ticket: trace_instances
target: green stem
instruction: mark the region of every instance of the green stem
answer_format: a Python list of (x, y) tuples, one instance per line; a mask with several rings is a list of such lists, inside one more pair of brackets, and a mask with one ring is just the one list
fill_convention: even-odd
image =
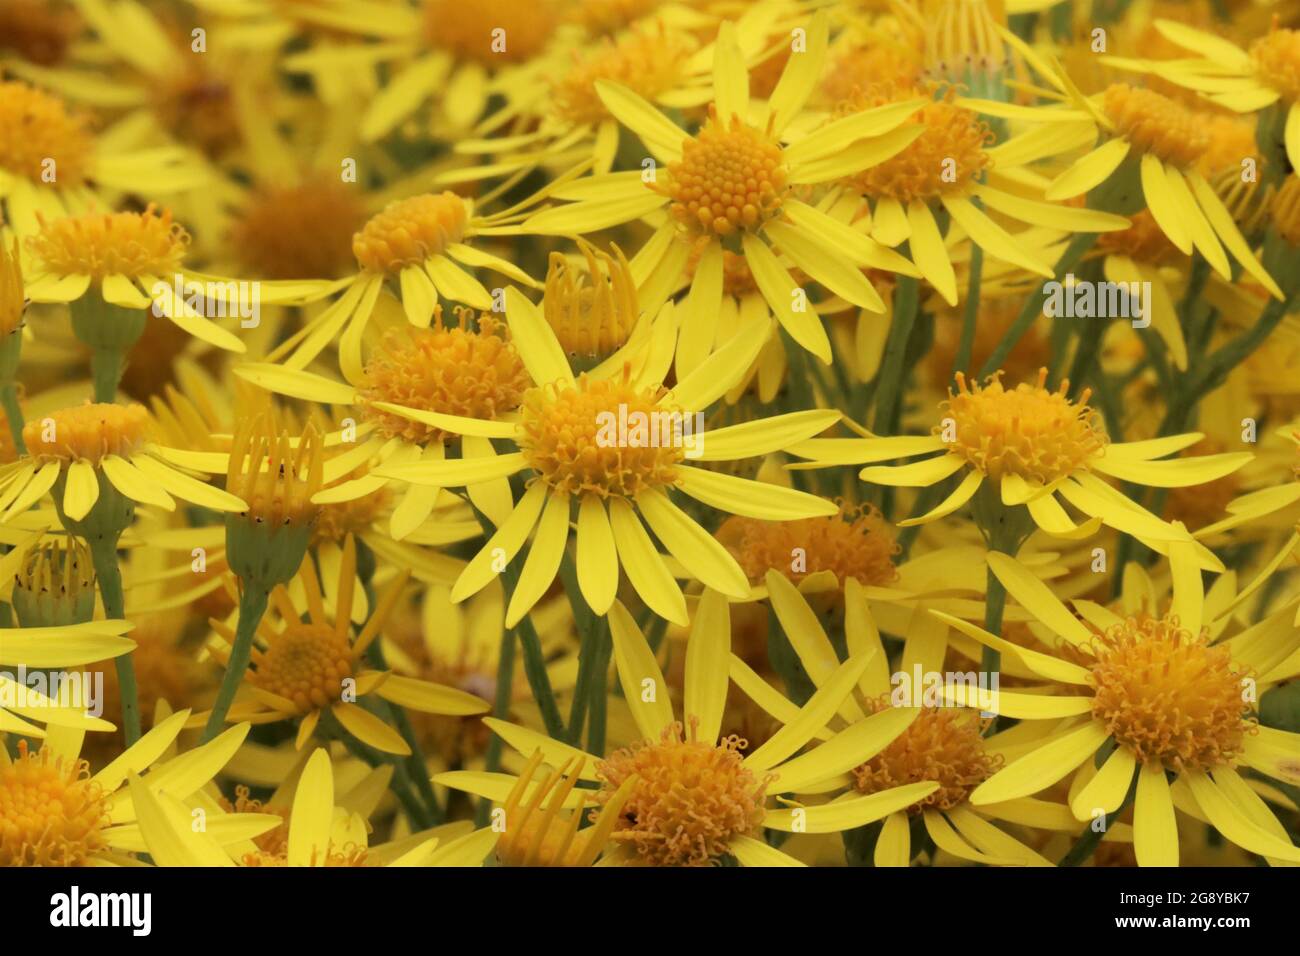
[[(540, 711), (547, 734), (557, 740), (566, 740), (566, 729), (547, 672), (540, 640), (529, 616), (525, 613), (510, 632), (517, 636), (523, 653), (525, 675)], [(502, 572), (506, 607), (518, 586), (519, 572), (511, 561)], [(486, 517), (479, 512), (478, 516), (486, 535), (490, 537), (495, 529)]]
[(239, 612), (234, 643), (220, 689), (202, 736), (202, 742), (206, 743), (216, 737), (221, 730), (250, 661), (254, 635), (268, 604), (269, 590), (247, 583), (240, 597)]
[(27, 451), (23, 437), (24, 418), (17, 396), (17, 387), (12, 381), (0, 386), (0, 407), (2, 407), (7, 420), (15, 448), (19, 455), (25, 455)]
[(883, 355), (879, 374), (880, 380), (875, 396), (876, 404), (874, 420), (874, 430), (877, 434), (888, 435), (893, 434), (893, 428), (901, 401), (901, 390), (905, 351), (916, 319), (919, 291), (917, 279), (900, 275), (896, 288), (893, 306), (893, 319)]
[(966, 300), (964, 306), (961, 336), (949, 379), (953, 380), (958, 372), (968, 373), (971, 360), (977, 325), (981, 291), (983, 249), (977, 244), (971, 243), (971, 253), (970, 270)]
[[(1021, 310), (1016, 319), (980, 369), (978, 378), (983, 379), (997, 371), (1003, 364), (1010, 353), (1041, 313), (1044, 300), (1044, 283), (1034, 292), (1028, 295)], [(1055, 281), (1062, 281), (1092, 246), (1097, 238), (1095, 233), (1081, 233), (1073, 236), (1055, 267)]]
[(116, 399), (117, 391), (125, 365), (124, 355), (120, 350), (96, 349), (92, 353), (91, 364), (94, 400), (97, 403), (113, 403)]
[[(513, 693), (516, 651), (515, 646), (515, 636), (512, 630), (503, 628), (501, 640), (492, 715), (501, 720), (508, 720)], [(485, 770), (489, 773), (496, 772), (500, 767), (503, 748), (503, 742), (499, 736), (492, 734), (489, 739), (485, 756)], [(480, 801), (476, 813), (476, 826), (481, 827), (487, 824), (491, 809), (491, 801), (486, 799)]]
[[(103, 602), (106, 618), (113, 620), (125, 620), (124, 594), (115, 538), (97, 537), (88, 541)], [(114, 659), (121, 699), (123, 726), (126, 745), (130, 748), (141, 736), (141, 726), (137, 688), (132, 652), (121, 655)]]
[(382, 754), (355, 738), (345, 730), (329, 709), (322, 711), (321, 728), (331, 736), (344, 744), (348, 751), (372, 767), (384, 764), (393, 764), (394, 772), (390, 785), (415, 829), (423, 830), (435, 825), (438, 821), (429, 818), (424, 807), (412, 791), (410, 777), (403, 763), (391, 759), (391, 755)]

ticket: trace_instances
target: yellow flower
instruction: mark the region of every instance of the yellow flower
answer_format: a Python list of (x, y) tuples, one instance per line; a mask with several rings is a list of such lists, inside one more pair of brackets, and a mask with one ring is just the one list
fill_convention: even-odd
[[(992, 484), (1004, 506), (1025, 506), (1036, 525), (1050, 535), (1066, 538), (1088, 537), (1102, 524), (1136, 537), (1153, 549), (1166, 554), (1170, 542), (1190, 539), (1186, 531), (1164, 522), (1121, 494), (1098, 475), (1155, 487), (1183, 487), (1205, 483), (1234, 472), (1252, 459), (1248, 452), (1161, 460), (1202, 440), (1203, 434), (1191, 433), (1135, 442), (1109, 442), (1094, 411), (1087, 405), (1088, 389), (1073, 399), (1064, 381), (1056, 391), (1047, 390), (1045, 368), (1034, 383), (1023, 382), (1007, 389), (996, 374), (984, 385), (969, 385), (961, 372), (956, 375), (958, 387), (940, 407), (941, 418), (932, 435), (811, 440), (786, 450), (813, 461), (806, 467), (878, 462), (942, 452), (904, 465), (871, 465), (860, 472), (861, 479), (874, 484), (901, 487), (930, 487), (960, 472), (965, 474), (951, 494), (927, 514), (899, 522), (905, 526), (933, 521), (953, 513), (968, 503), (986, 481)], [(1058, 495), (1088, 518), (1077, 525), (1057, 500)], [(1217, 559), (1206, 550), (1200, 558), (1208, 568), (1222, 569)]]
[(63, 514), (75, 521), (84, 518), (98, 502), (107, 485), (131, 501), (156, 506), (169, 511), (175, 509), (174, 497), (220, 511), (242, 511), (246, 503), (236, 496), (191, 477), (174, 459), (184, 457), (184, 453), (156, 443), (149, 438), (150, 418), (143, 406), (89, 403), (62, 409), (26, 423), (23, 435), (29, 454), (0, 470), (0, 508), (5, 508), (3, 520), (10, 521), (55, 488)]
[[(578, 578), (583, 595), (595, 613), (604, 614), (613, 603), (621, 564), (637, 592), (660, 616), (685, 624), (685, 600), (642, 523), (643, 519), (689, 574), (735, 598), (749, 594), (749, 585), (736, 560), (665, 493), (674, 487), (708, 505), (738, 514), (785, 520), (833, 513), (836, 506), (806, 493), (710, 471), (691, 464), (759, 456), (820, 432), (838, 419), (838, 411), (797, 412), (699, 434), (695, 414), (721, 397), (751, 363), (770, 326), (736, 337), (668, 391), (663, 385), (675, 323), (661, 319), (647, 344), (616, 354), (594, 370), (575, 376), (542, 312), (513, 288), (507, 291), (507, 316), (514, 341), (533, 382), (517, 418), (490, 421), (389, 407), (388, 411), (468, 437), (512, 440), (517, 450), (499, 456), (488, 447), (459, 459), (381, 465), (374, 474), (434, 487), (478, 486), (495, 482), (507, 505), (496, 532), (464, 570), (452, 591), (458, 601), (482, 589), (525, 545), (530, 531), (537, 530), (507, 611), (507, 626), (513, 626), (545, 592), (557, 573), (569, 534), (570, 511), (576, 499)], [(528, 469), (535, 476), (516, 503), (503, 480)]]
[(192, 809), (201, 808), (212, 818), (212, 834), (205, 830), (201, 837), (208, 852), (201, 857), (202, 865), (230, 865), (217, 837), (228, 843), (248, 839), (278, 825), (278, 817), (256, 814), (228, 814), (210, 801), (202, 791), (242, 745), (249, 728), (247, 724), (234, 727), (207, 744), (177, 756), (171, 750), (189, 715), (189, 710), (171, 715), (97, 773), (91, 774), (85, 760), (80, 759), (82, 734), (73, 732), (48, 736), (40, 751), (30, 752), (25, 741), (19, 743), (17, 759), (0, 747), (0, 866), (54, 866), (139, 865), (132, 853), (150, 853), (159, 865), (181, 865), (166, 842), (151, 840), (164, 813), (191, 831)]
[[(323, 594), (312, 556), (305, 558), (297, 575), (307, 607), (300, 609), (283, 584), (276, 587), (270, 597), (280, 619), (278, 626), (265, 618), (257, 629), (261, 647), (254, 647), (252, 667), (244, 674), (243, 697), (237, 697), (226, 718), (262, 724), (300, 718), (296, 744), (301, 749), (327, 713), (358, 740), (387, 753), (410, 755), (410, 748), (399, 733), (370, 711), (354, 701), (373, 692), (385, 700), (427, 713), (464, 715), (486, 712), (488, 704), (463, 691), (383, 671), (365, 669), (362, 655), (381, 632), (405, 585), (410, 572), (398, 573), (382, 592), (361, 631), (352, 636), (352, 616), (356, 579), (356, 540), (350, 536), (345, 543), (337, 577)], [(224, 658), (235, 641), (235, 631), (219, 621), (212, 625), (224, 642), (214, 642), (214, 653)], [(206, 721), (206, 715), (196, 715), (192, 722), (196, 726)]]
[(1028, 722), (1050, 721), (1051, 731), (975, 789), (969, 800), (979, 807), (1025, 798), (1076, 772), (1070, 804), (1076, 820), (1085, 821), (1120, 810), (1135, 780), (1134, 843), (1139, 865), (1176, 866), (1180, 855), (1175, 808), (1211, 823), (1227, 840), (1271, 860), (1300, 862), (1300, 853), (1266, 805), (1235, 770), (1239, 763), (1292, 785), (1300, 780), (1300, 735), (1257, 724), (1255, 681), (1272, 682), (1269, 671), (1289, 644), (1289, 607), (1226, 640), (1227, 616), (1212, 620), (1191, 543), (1175, 542), (1169, 547), (1173, 597), (1164, 615), (1142, 610), (1125, 618), (1089, 602), (1075, 602), (1088, 623), (1080, 620), (1036, 577), (1010, 556), (991, 552), (988, 564), (1010, 594), (1046, 628), (1052, 654), (1027, 649), (940, 611), (934, 617), (1021, 664), (1048, 684), (1010, 691), (949, 686), (948, 700)]
[[(820, 793), (827, 782), (879, 752), (917, 717), (916, 708), (894, 708), (856, 721), (834, 735), (820, 729), (836, 714), (855, 707), (850, 694), (874, 656), (867, 650), (833, 666), (819, 690), (800, 709), (754, 676), (763, 691), (755, 700), (778, 709), (785, 726), (764, 744), (742, 759), (743, 740), (720, 737), (728, 687), (730, 617), (725, 597), (707, 590), (700, 602), (687, 646), (683, 721), (676, 720), (663, 675), (641, 631), (622, 604), (615, 602), (609, 616), (618, 674), (641, 740), (603, 760), (529, 729), (492, 718), (484, 718), (494, 732), (519, 752), (539, 752), (551, 767), (575, 767), (575, 775), (601, 784), (596, 799), (603, 804), (624, 801), (610, 840), (619, 846), (606, 854), (605, 865), (710, 865), (726, 854), (749, 866), (800, 866), (794, 859), (750, 834), (762, 827), (794, 832), (831, 833), (863, 826), (928, 796), (938, 788), (934, 782), (913, 783), (864, 796), (817, 805), (774, 810), (766, 806), (768, 793)], [(434, 781), (502, 802), (518, 792), (519, 780), (509, 775), (462, 771), (436, 775)], [(571, 790), (559, 806), (578, 807), (586, 795)], [(733, 680), (744, 680), (733, 657), (730, 666)], [(817, 737), (823, 741), (804, 753), (798, 752)], [(525, 794), (542, 785), (534, 781)]]
[(723, 299), (724, 251), (741, 253), (772, 312), (795, 341), (828, 364), (831, 358), (829, 339), (816, 312), (801, 302), (802, 292), (773, 247), (805, 273), (848, 302), (881, 313), (885, 305), (861, 271), (865, 267), (893, 268), (899, 258), (875, 241), (796, 197), (796, 187), (828, 182), (884, 160), (905, 148), (920, 131), (902, 124), (923, 104), (919, 97), (849, 116), (785, 146), (782, 139), (814, 90), (825, 59), (828, 25), (823, 13), (808, 25), (808, 51), (790, 57), (769, 102), (751, 104), (748, 75), (733, 23), (723, 23), (714, 50), (714, 98), (707, 123), (692, 137), (625, 85), (600, 80), (595, 91), (618, 121), (638, 136), (665, 170), (623, 172), (585, 178), (551, 191), (554, 197), (574, 202), (538, 212), (523, 223), (525, 229), (544, 234), (587, 233), (667, 211), (653, 218), (660, 225), (637, 258), (654, 278), (642, 287), (643, 305), (653, 311), (681, 283), (693, 254), (698, 256), (684, 309), (677, 359), (679, 376), (690, 374), (722, 342), (718, 335), (718, 316)]

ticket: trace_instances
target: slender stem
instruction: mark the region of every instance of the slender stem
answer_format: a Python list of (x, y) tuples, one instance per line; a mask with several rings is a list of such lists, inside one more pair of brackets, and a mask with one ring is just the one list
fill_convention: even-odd
[(411, 781), (406, 769), (401, 762), (392, 760), (390, 755), (382, 754), (355, 738), (345, 730), (328, 708), (322, 712), (321, 727), (333, 737), (342, 742), (349, 752), (373, 767), (390, 762), (394, 767), (391, 787), (415, 828), (422, 830), (434, 825), (439, 821), (428, 818), (426, 809), (416, 797), (411, 788)]
[(901, 400), (901, 389), (906, 347), (916, 320), (919, 290), (917, 280), (906, 276), (900, 276), (895, 291), (893, 313), (893, 319), (883, 355), (879, 374), (880, 382), (876, 392), (876, 404), (874, 420), (874, 429), (877, 434), (887, 435), (891, 434)]
[(27, 454), (23, 435), (24, 418), (17, 396), (17, 387), (12, 381), (0, 386), (0, 403), (7, 420), (16, 451), (21, 455)]
[(113, 403), (116, 399), (118, 387), (124, 368), (124, 353), (120, 350), (96, 348), (92, 353), (91, 365), (94, 399), (96, 403)]
[(234, 643), (220, 689), (202, 736), (202, 742), (206, 743), (217, 736), (222, 727), (250, 661), (253, 637), (267, 607), (269, 594), (267, 589), (249, 584), (245, 586), (240, 598), (238, 619)]
[[(99, 537), (88, 540), (106, 616), (113, 620), (125, 620), (124, 594), (115, 538)], [(141, 721), (139, 709), (138, 692), (133, 663), (133, 651), (114, 659), (121, 699), (123, 726), (126, 745), (130, 748), (141, 736)]]
[[(547, 672), (540, 640), (529, 616), (525, 614), (510, 632), (517, 636), (522, 649), (525, 674), (541, 714), (547, 734), (557, 740), (566, 740), (566, 730)], [(511, 561), (502, 572), (506, 606), (518, 586), (519, 572)], [(490, 535), (494, 529), (486, 517), (479, 512), (478, 516), (486, 535)]]
[(602, 620), (596, 629), (595, 652), (596, 659), (589, 690), (589, 703), (588, 752), (598, 756), (604, 756), (606, 740), (607, 685), (612, 642), (608, 634), (608, 620)]
[[(1021, 310), (1016, 319), (980, 369), (979, 378), (983, 379), (1000, 368), (1010, 353), (1042, 312), (1043, 285), (1037, 291), (1028, 295)], [(1096, 240), (1096, 233), (1081, 233), (1073, 236), (1055, 268), (1055, 280), (1060, 281), (1071, 271)]]
[[(514, 631), (503, 628), (501, 639), (493, 707), (493, 716), (503, 720), (508, 719), (513, 692), (516, 653)], [(492, 734), (488, 742), (485, 757), (485, 770), (490, 773), (497, 771), (501, 763), (503, 743), (499, 736)], [(485, 798), (479, 803), (476, 813), (476, 826), (481, 827), (487, 824), (491, 808), (491, 801)]]
[[(443, 814), (430, 780), (427, 762), (422, 747), (404, 707), (376, 697), (370, 699), (383, 716), (389, 716), (408, 747), (410, 754), (404, 760), (421, 798), (428, 810), (428, 818), (434, 823), (441, 823)], [(373, 580), (376, 564), (374, 552), (364, 540), (356, 537), (357, 568), (367, 599), (368, 606), (373, 609), (378, 605)], [(375, 670), (386, 673), (389, 669), (381, 640), (375, 640), (368, 646), (365, 657)]]
[(958, 372), (968, 373), (974, 344), (981, 294), (983, 249), (977, 244), (972, 243), (969, 279), (966, 300), (964, 304), (962, 332), (949, 379), (953, 380)]

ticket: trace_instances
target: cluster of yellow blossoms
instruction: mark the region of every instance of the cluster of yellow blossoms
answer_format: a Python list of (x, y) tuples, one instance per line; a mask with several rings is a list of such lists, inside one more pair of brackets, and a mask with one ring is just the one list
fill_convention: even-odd
[(317, 866), (1099, 866), (1300, 864), (1300, 9), (1263, 0), (840, 0), (229, 0), (0, 0), (0, 865)]

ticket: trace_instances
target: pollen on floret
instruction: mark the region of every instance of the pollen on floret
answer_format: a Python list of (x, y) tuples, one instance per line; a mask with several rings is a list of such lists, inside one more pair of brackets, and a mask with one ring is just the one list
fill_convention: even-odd
[(170, 209), (159, 213), (151, 203), (143, 212), (92, 213), (47, 221), (38, 214), (41, 231), (27, 240), (28, 248), (39, 260), (45, 271), (57, 275), (88, 275), (97, 280), (110, 275), (123, 275), (133, 279), (143, 276), (164, 276), (178, 271), (188, 246), (190, 238), (183, 227), (173, 221)]
[(1291, 101), (1300, 100), (1300, 30), (1276, 28), (1253, 44), (1250, 53), (1257, 74), (1262, 81)]
[(596, 91), (596, 82), (603, 81), (618, 83), (650, 101), (675, 86), (693, 46), (683, 35), (669, 32), (661, 23), (657, 30), (636, 30), (616, 42), (607, 39), (587, 54), (574, 53), (571, 67), (552, 83), (552, 94), (556, 113), (574, 124), (599, 123), (611, 115)]
[(352, 264), (352, 236), (365, 224), (365, 212), (355, 188), (322, 174), (285, 186), (267, 185), (251, 196), (231, 230), (232, 246), (248, 270), (274, 279), (336, 278)]
[(363, 382), (357, 391), (367, 420), (375, 423), (383, 434), (424, 445), (447, 437), (440, 429), (374, 407), (376, 402), (390, 403), (414, 409), (473, 418), (492, 419), (517, 409), (532, 381), (503, 324), (486, 312), (478, 319), (477, 328), (470, 328), (467, 310), (458, 310), (458, 325), (444, 325), (441, 308), (436, 308), (432, 326), (424, 330), (407, 325), (389, 330), (364, 366)]
[(0, 82), (0, 168), (36, 183), (48, 183), (60, 188), (81, 185), (86, 178), (94, 143), (89, 120), (81, 115), (70, 112), (62, 99), (18, 81)]
[(438, 194), (423, 194), (392, 202), (380, 213), (371, 218), (353, 238), (352, 249), (358, 263), (366, 272), (397, 274), (405, 267), (422, 263), (433, 256), (443, 253), (448, 246), (463, 239), (469, 216), (469, 210), (466, 200), (454, 193), (448, 191)]
[[(917, 138), (901, 151), (878, 164), (844, 179), (845, 183), (865, 196), (895, 199), (905, 204), (917, 200), (929, 200), (945, 195), (961, 195), (992, 164), (985, 148), (992, 142), (993, 134), (976, 113), (955, 104), (951, 87), (943, 98), (927, 102), (913, 117), (911, 122), (922, 124), (923, 130)], [(836, 116), (842, 117), (911, 97), (918, 91), (887, 83), (853, 94), (836, 108)]]
[[(596, 379), (582, 373), (572, 384), (553, 383), (532, 389), (524, 395), (520, 446), (530, 467), (537, 472), (540, 480), (557, 492), (631, 498), (645, 489), (674, 484), (677, 467), (686, 455), (681, 441), (674, 441), (671, 431), (675, 409), (656, 405), (660, 394), (635, 388), (626, 370), (622, 378)], [(627, 422), (626, 436), (619, 436), (620, 422)]]
[(86, 865), (90, 858), (108, 847), (103, 831), (110, 823), (108, 801), (100, 786), (90, 779), (89, 765), (85, 760), (67, 761), (44, 749), (34, 754), (29, 752), (26, 740), (18, 740), (17, 757), (0, 765), (0, 866), (49, 866), (72, 867)]
[(460, 0), (423, 0), (424, 37), (428, 44), (492, 68), (503, 62), (516, 63), (530, 60), (547, 45), (559, 22), (560, 14), (556, 0), (495, 0), (491, 3), (464, 2)]
[(617, 751), (597, 764), (597, 775), (603, 785), (596, 798), (603, 805), (629, 777), (637, 777), (621, 813), (612, 838), (636, 851), (638, 863), (659, 866), (708, 866), (728, 852), (728, 844), (732, 837), (747, 834), (760, 825), (765, 814), (763, 805), (771, 774), (756, 774), (745, 766), (740, 753), (748, 744), (738, 737), (727, 737), (716, 745), (695, 739), (695, 720), (691, 720), (688, 735), (684, 736), (681, 722), (667, 727), (658, 741), (642, 741)]
[(69, 463), (83, 459), (97, 466), (108, 454), (127, 458), (146, 441), (150, 422), (149, 414), (143, 406), (88, 402), (81, 405), (58, 410), (28, 421), (23, 428), (24, 441), (31, 456), (59, 459)]
[(1210, 137), (1204, 123), (1204, 117), (1181, 103), (1153, 90), (1117, 83), (1108, 86), (1103, 95), (1102, 109), (1124, 138), (1139, 150), (1182, 168), (1194, 165), (1210, 146)]
[[(946, 810), (962, 804), (972, 791), (999, 770), (1004, 758), (987, 750), (982, 733), (984, 722), (968, 708), (921, 708), (916, 718), (903, 733), (872, 758), (852, 770), (855, 789), (864, 795), (914, 783), (933, 782), (940, 784), (938, 789), (906, 809), (914, 815), (927, 808)], [(886, 696), (872, 703), (872, 712), (879, 712), (891, 706)]]
[(551, 252), (542, 305), (543, 314), (563, 348), (570, 356), (586, 360), (607, 356), (626, 343), (638, 319), (639, 309), (636, 284), (630, 265), (616, 244), (611, 257), (579, 239), (579, 247), (585, 259), (586, 271), (577, 268), (560, 252)]
[(327, 707), (341, 699), (343, 680), (353, 676), (351, 649), (346, 639), (338, 634), (334, 628), (326, 625), (288, 622), (284, 629), (268, 638), (266, 649), (254, 653), (255, 668), (249, 677), (254, 686), (291, 701), (299, 714)]
[(770, 134), (751, 126), (733, 115), (728, 123), (721, 121), (711, 106), (708, 120), (696, 135), (684, 142), (681, 159), (669, 164), (661, 182), (650, 187), (671, 198), (670, 211), (673, 217), (693, 234), (708, 236), (726, 236), (741, 231), (754, 231), (779, 212), (787, 189), (788, 175), (780, 146)]
[(1063, 382), (1055, 392), (1045, 389), (1046, 369), (1041, 369), (1036, 384), (1021, 383), (1013, 389), (1005, 389), (997, 372), (983, 385), (969, 385), (963, 372), (956, 375), (958, 390), (940, 405), (944, 421), (934, 427), (934, 434), (948, 441), (951, 452), (960, 455), (983, 474), (997, 481), (1007, 474), (1015, 474), (1027, 480), (1049, 484), (1080, 469), (1104, 450), (1107, 440), (1095, 412), (1086, 404), (1091, 392), (1085, 389), (1076, 401), (1068, 398), (1068, 382)]
[(1090, 668), (1094, 689), (1093, 717), (1103, 723), (1115, 741), (1144, 763), (1157, 763), (1175, 770), (1208, 770), (1232, 764), (1242, 751), (1245, 736), (1256, 725), (1245, 702), (1243, 682), (1250, 674), (1234, 665), (1229, 647), (1211, 646), (1208, 631), (1195, 634), (1179, 625), (1177, 617), (1131, 616), (1094, 640), (1095, 661)]
[(778, 571), (796, 583), (817, 572), (831, 571), (842, 585), (850, 577), (867, 586), (891, 584), (898, 576), (894, 560), (900, 551), (893, 532), (878, 509), (869, 504), (853, 506), (841, 503), (839, 515), (784, 521), (771, 521), (735, 516), (728, 518), (718, 530), (717, 537), (732, 552), (750, 580), (760, 580), (769, 569)]

